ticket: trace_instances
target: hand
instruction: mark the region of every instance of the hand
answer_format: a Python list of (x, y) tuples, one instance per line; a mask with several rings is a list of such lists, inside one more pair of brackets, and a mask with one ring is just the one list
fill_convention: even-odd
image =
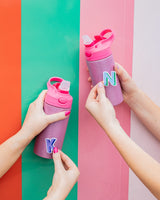
[(116, 124), (118, 123), (119, 124), (117, 119), (116, 118), (115, 112), (113, 107), (110, 101), (106, 98), (105, 94), (104, 85), (101, 81), (100, 83), (99, 83), (91, 89), (90, 93), (87, 99), (85, 107), (96, 120), (102, 128), (106, 130), (107, 132), (111, 128)]
[[(115, 65), (114, 69), (116, 72), (118, 76), (121, 83), (121, 84), (124, 100), (127, 104), (128, 103), (132, 100), (132, 96), (133, 98), (134, 96), (139, 90), (135, 83), (129, 75), (121, 65), (117, 63), (115, 63)], [(92, 81), (90, 76), (88, 79), (89, 83), (90, 82)], [(93, 86), (94, 85), (91, 85), (91, 89)]]
[(55, 167), (55, 172), (53, 178), (52, 185), (49, 190), (45, 199), (46, 200), (64, 200), (67, 196), (77, 181), (80, 174), (79, 170), (78, 169), (71, 159), (65, 154), (62, 151), (58, 150), (56, 147), (54, 148), (53, 159)]
[(121, 83), (122, 89), (124, 100), (127, 103), (131, 100), (134, 95), (137, 94), (138, 90), (138, 88), (135, 83), (129, 75), (121, 65), (117, 63), (115, 63), (115, 68), (114, 68), (118, 76)]
[(43, 105), (45, 96), (47, 91), (45, 90), (41, 92), (39, 96), (34, 102), (30, 104), (27, 114), (22, 127), (22, 130), (24, 130), (33, 138), (38, 134), (51, 123), (55, 122), (59, 120), (65, 119), (68, 116), (65, 116), (65, 112), (61, 112), (54, 114), (49, 115), (45, 114), (44, 110), (43, 109)]

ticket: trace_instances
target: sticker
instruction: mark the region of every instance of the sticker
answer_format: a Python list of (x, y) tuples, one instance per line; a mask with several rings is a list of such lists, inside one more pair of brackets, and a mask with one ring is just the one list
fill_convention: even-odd
[(103, 74), (103, 78), (104, 84), (105, 86), (109, 86), (109, 82), (112, 86), (116, 86), (117, 84), (116, 72), (115, 71), (111, 71), (111, 76), (108, 72), (104, 71)]
[(52, 153), (53, 151), (54, 146), (55, 147), (54, 145), (57, 140), (57, 138), (50, 138), (52, 139), (48, 138), (45, 138), (46, 145), (46, 149), (47, 153)]

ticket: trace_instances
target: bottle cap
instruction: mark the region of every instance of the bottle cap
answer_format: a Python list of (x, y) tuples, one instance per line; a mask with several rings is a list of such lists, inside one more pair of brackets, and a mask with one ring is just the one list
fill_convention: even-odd
[(70, 82), (68, 81), (63, 80), (60, 84), (59, 87), (60, 90), (64, 91), (69, 92), (70, 88)]
[(84, 35), (82, 36), (84, 45), (90, 45), (93, 41), (88, 35)]
[(103, 59), (111, 55), (112, 54), (111, 49), (111, 45), (114, 39), (114, 35), (111, 29), (106, 29), (103, 31), (98, 35), (94, 36), (94, 40), (93, 41), (88, 37), (90, 36), (83, 36), (84, 43), (85, 47), (85, 55), (87, 60), (90, 61), (94, 61), (98, 60)]
[[(45, 98), (45, 102), (48, 104), (52, 105), (56, 107), (71, 108), (73, 98), (72, 97), (69, 93), (70, 87), (70, 82), (62, 79), (62, 78), (57, 77), (54, 77), (50, 78), (47, 84), (48, 90)], [(54, 82), (57, 82), (53, 84), (50, 83), (54, 81)]]

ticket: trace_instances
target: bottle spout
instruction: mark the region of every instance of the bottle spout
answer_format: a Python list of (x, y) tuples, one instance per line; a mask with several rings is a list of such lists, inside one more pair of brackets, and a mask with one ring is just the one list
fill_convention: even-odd
[(70, 82), (65, 80), (64, 80), (60, 83), (59, 88), (60, 90), (65, 92), (69, 92), (70, 88)]
[(83, 35), (82, 37), (84, 45), (89, 45), (94, 41), (87, 35)]

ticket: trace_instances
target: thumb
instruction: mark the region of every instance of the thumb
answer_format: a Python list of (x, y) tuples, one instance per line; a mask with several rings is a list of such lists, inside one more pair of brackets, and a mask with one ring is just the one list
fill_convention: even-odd
[(132, 78), (130, 76), (127, 72), (120, 64), (116, 63), (115, 62), (115, 67), (114, 68), (119, 77), (122, 82), (125, 82), (129, 80), (130, 79)]
[(54, 114), (46, 115), (47, 120), (49, 124), (57, 121), (62, 120), (68, 117), (70, 113), (70, 111), (65, 111), (63, 112), (56, 113)]
[(97, 91), (99, 100), (101, 100), (105, 98), (105, 91), (103, 82), (99, 82), (97, 85)]
[(63, 166), (60, 154), (57, 147), (54, 147), (53, 152), (53, 160), (55, 167), (55, 172), (60, 169), (62, 169)]

